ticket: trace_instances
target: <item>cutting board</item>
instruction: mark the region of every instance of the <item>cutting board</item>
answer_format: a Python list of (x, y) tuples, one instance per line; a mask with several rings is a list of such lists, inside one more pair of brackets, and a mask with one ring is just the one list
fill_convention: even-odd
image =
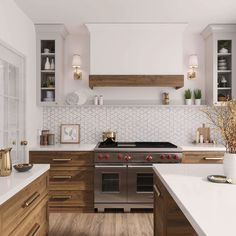
[(204, 127), (198, 128), (198, 130), (200, 135), (203, 135), (204, 141), (204, 143), (207, 139), (210, 143), (210, 128), (209, 127), (205, 127), (204, 123), (203, 126)]

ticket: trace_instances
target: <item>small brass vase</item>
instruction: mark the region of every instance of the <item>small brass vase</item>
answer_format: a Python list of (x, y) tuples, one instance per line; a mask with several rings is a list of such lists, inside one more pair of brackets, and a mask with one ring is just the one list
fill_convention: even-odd
[(11, 157), (11, 153), (10, 153), (12, 148), (9, 148), (5, 149), (1, 149), (0, 152), (0, 176), (9, 176), (11, 174), (12, 170), (12, 164)]

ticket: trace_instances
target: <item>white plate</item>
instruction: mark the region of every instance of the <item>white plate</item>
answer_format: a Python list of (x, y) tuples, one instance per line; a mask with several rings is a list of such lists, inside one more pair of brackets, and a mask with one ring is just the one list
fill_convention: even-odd
[(71, 105), (80, 105), (84, 104), (87, 100), (87, 95), (85, 93), (79, 92), (71, 92), (73, 93), (69, 93), (66, 97), (66, 104)]

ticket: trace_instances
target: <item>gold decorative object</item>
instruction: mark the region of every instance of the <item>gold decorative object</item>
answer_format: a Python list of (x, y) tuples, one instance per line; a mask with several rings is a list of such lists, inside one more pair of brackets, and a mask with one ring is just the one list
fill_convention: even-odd
[(8, 148), (6, 149), (1, 149), (0, 152), (0, 176), (9, 176), (11, 174), (12, 170), (12, 164), (11, 157), (10, 153), (12, 148)]

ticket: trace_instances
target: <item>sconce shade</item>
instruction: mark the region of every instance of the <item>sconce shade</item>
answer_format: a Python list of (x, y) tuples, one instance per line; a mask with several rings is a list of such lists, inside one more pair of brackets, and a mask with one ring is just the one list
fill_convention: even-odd
[(190, 55), (189, 60), (189, 67), (192, 68), (198, 68), (198, 59), (197, 55)]
[(76, 54), (73, 55), (72, 63), (72, 67), (74, 68), (79, 67), (80, 69), (81, 65), (81, 60), (80, 55)]

